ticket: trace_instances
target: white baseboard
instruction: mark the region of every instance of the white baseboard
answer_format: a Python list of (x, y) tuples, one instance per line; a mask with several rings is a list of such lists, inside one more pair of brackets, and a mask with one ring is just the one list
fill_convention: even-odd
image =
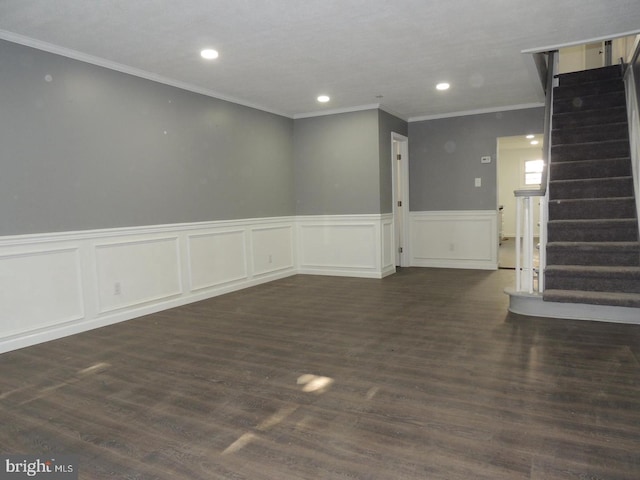
[(509, 311), (521, 315), (549, 318), (555, 318), (571, 320), (598, 321), (613, 323), (640, 324), (640, 309), (636, 308), (626, 307), (554, 302), (544, 301), (541, 294), (537, 293), (530, 294), (516, 291), (509, 287), (505, 292), (509, 297)]

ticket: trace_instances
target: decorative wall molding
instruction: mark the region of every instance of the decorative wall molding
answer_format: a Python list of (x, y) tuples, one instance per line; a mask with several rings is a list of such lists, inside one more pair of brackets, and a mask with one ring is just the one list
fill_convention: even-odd
[(184, 292), (181, 279), (181, 262), (177, 234), (167, 237), (113, 241), (106, 243), (94, 244), (98, 298), (98, 306), (97, 311), (101, 314), (120, 309), (130, 308), (139, 305), (152, 302), (156, 303), (180, 295)]
[(190, 281), (190, 291), (194, 292), (230, 283), (243, 281), (248, 279), (247, 248), (248, 250), (247, 235), (246, 229), (228, 229), (222, 228), (215, 231), (187, 235), (188, 259), (188, 277)]
[(51, 245), (46, 248), (36, 249), (26, 245), (1, 250), (0, 259), (0, 313), (2, 336), (20, 335), (27, 331), (37, 330), (81, 320), (85, 317), (84, 301), (80, 255), (78, 246), (69, 246)]
[[(329, 215), (267, 218), (14, 236), (0, 238), (0, 352), (11, 350), (126, 320), (296, 274), (312, 274), (374, 278), (382, 278), (395, 272), (393, 214), (372, 215)], [(411, 266), (497, 269), (497, 211), (459, 211), (454, 212), (412, 212), (409, 217)]]
[(269, 218), (97, 230), (0, 237), (0, 353), (115, 323), (292, 275), (296, 273), (294, 245), (295, 217)]
[(297, 237), (298, 273), (341, 276), (348, 276), (372, 278), (381, 278), (395, 272), (393, 251), (392, 214), (373, 215), (349, 215), (303, 216), (297, 217)]
[(482, 211), (451, 211), (411, 212), (409, 216), (410, 226), (410, 242), (411, 266), (450, 268), (486, 269), (498, 269), (498, 217), (496, 211)]

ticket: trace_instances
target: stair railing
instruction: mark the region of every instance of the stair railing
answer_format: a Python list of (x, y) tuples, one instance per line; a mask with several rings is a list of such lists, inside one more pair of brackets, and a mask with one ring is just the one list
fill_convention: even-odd
[[(553, 104), (553, 89), (557, 60), (557, 51), (550, 51), (545, 53), (536, 53), (534, 59), (540, 75), (545, 93), (544, 133), (542, 154), (543, 166), (540, 189), (521, 189), (513, 191), (516, 198), (516, 291), (533, 294), (535, 290), (540, 293), (544, 291), (544, 269), (546, 265), (546, 221), (548, 213), (548, 168), (550, 157)], [(539, 235), (539, 262), (537, 270), (534, 261), (535, 237), (534, 220), (534, 201), (540, 201)], [(537, 271), (537, 283), (535, 282), (536, 276)]]

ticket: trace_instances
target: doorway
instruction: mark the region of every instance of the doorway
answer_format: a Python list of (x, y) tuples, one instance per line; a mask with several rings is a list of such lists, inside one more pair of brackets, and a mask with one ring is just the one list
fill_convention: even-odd
[[(528, 188), (535, 189), (539, 188), (541, 175), (536, 169), (536, 162), (542, 158), (542, 134), (531, 134), (497, 138), (497, 159), (498, 209), (499, 213), (498, 222), (499, 237), (498, 254), (498, 268), (515, 269), (516, 201), (514, 191)], [(533, 213), (534, 217), (534, 228), (535, 244), (537, 244), (539, 211), (539, 206), (536, 202)], [(536, 250), (533, 255), (538, 255)]]
[(391, 146), (392, 188), (392, 209), (394, 225), (394, 235), (395, 267), (410, 266), (409, 243), (409, 177), (408, 154), (408, 138), (392, 131)]

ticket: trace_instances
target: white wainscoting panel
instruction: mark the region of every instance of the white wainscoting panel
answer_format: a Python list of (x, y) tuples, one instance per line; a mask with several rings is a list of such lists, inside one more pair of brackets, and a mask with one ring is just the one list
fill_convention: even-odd
[(254, 275), (263, 275), (287, 269), (294, 269), (294, 242), (293, 238), (294, 232), (292, 225), (279, 225), (281, 226), (259, 227), (255, 227), (251, 229), (253, 272)]
[(244, 229), (224, 230), (214, 232), (189, 235), (188, 240), (191, 291), (193, 291), (234, 282), (248, 279), (247, 257), (246, 253), (247, 249), (246, 233)]
[(53, 325), (84, 319), (83, 291), (80, 262), (77, 248), (51, 248), (50, 244), (39, 250), (21, 251), (17, 249), (7, 249), (15, 252), (0, 254), (0, 316), (3, 336), (10, 336), (27, 333)]
[(122, 321), (299, 273), (369, 277), (380, 278), (395, 272), (393, 244), (393, 218), (391, 214), (293, 217), (282, 217), (125, 228), (0, 237), (0, 353)]
[(391, 222), (391, 215), (336, 215), (334, 216), (320, 216), (298, 217), (298, 268), (301, 273), (380, 278), (395, 271), (394, 259), (385, 258), (393, 248), (392, 234), (384, 230), (383, 224)]
[(411, 212), (410, 217), (410, 225), (411, 237), (410, 242), (411, 266), (481, 269), (498, 269), (498, 254), (497, 211), (438, 211), (436, 212)]
[(144, 303), (157, 301), (182, 294), (178, 242), (178, 236), (174, 237), (115, 242), (95, 245), (99, 299), (98, 312), (103, 313), (122, 308), (131, 307)]
[(0, 353), (122, 321), (295, 274), (294, 229), (295, 220), (292, 216), (211, 222), (0, 237)]

